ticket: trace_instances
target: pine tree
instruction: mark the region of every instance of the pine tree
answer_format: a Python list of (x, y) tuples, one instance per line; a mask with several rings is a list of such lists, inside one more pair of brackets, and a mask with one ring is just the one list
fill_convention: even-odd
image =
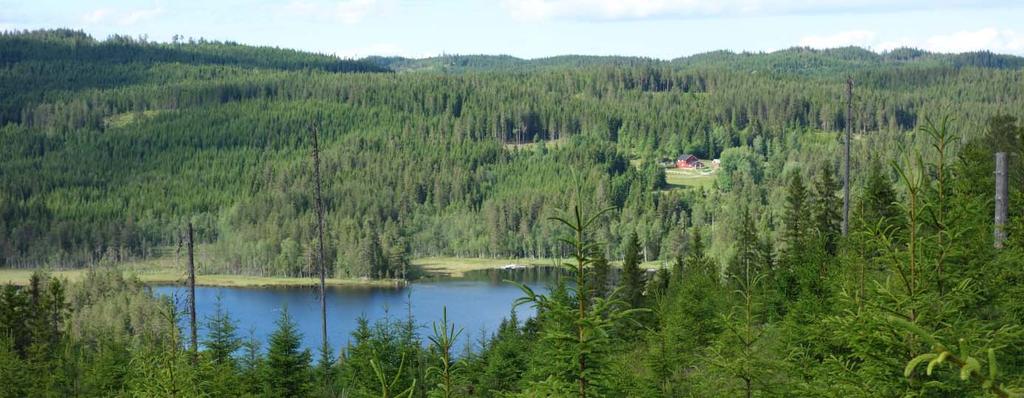
[(783, 266), (773, 276), (778, 289), (788, 300), (795, 300), (801, 290), (801, 283), (805, 269), (810, 260), (808, 240), (808, 230), (811, 225), (808, 217), (807, 200), (807, 193), (802, 178), (799, 173), (793, 173), (787, 186), (787, 191), (783, 231), (783, 249), (781, 262)]
[(678, 284), (681, 281), (685, 271), (685, 265), (684, 261), (683, 256), (677, 256), (673, 262), (671, 272), (671, 276), (672, 282), (670, 285)]
[(635, 308), (643, 306), (643, 272), (640, 268), (640, 250), (638, 237), (636, 233), (631, 233), (628, 238), (624, 254), (622, 273), (622, 283), (624, 298), (625, 301)]
[(4, 386), (0, 390), (0, 397), (5, 398), (11, 398), (28, 396), (27, 393), (30, 377), (26, 377), (25, 372), (25, 364), (19, 356), (14, 347), (13, 340), (10, 335), (4, 334), (0, 336), (0, 385)]
[(807, 203), (807, 192), (801, 176), (798, 172), (794, 172), (789, 181), (784, 212), (784, 220), (783, 239), (786, 245), (786, 256), (788, 261), (799, 261), (806, 241), (807, 230), (809, 226)]
[(311, 354), (308, 349), (301, 349), (301, 335), (288, 313), (287, 308), (282, 308), (281, 315), (276, 323), (277, 328), (270, 338), (268, 352), (266, 358), (266, 393), (272, 396), (287, 397), (304, 397), (309, 393), (312, 381), (312, 375), (310, 367)]
[(241, 379), (245, 387), (244, 391), (252, 396), (262, 392), (265, 384), (265, 362), (260, 352), (262, 344), (260, 340), (256, 338), (254, 330), (250, 330), (249, 336), (242, 344), (243, 353), (240, 360), (241, 374)]
[(690, 250), (685, 262), (688, 269), (684, 273), (684, 277), (699, 277), (711, 280), (716, 283), (719, 281), (719, 277), (717, 268), (714, 263), (714, 261), (706, 256), (705, 249), (699, 228), (693, 228)]
[(742, 275), (748, 267), (757, 267), (758, 259), (758, 245), (760, 244), (752, 218), (748, 211), (743, 211), (741, 222), (741, 227), (736, 238), (736, 254), (729, 266), (728, 275), (731, 279)]
[(218, 297), (215, 304), (215, 310), (213, 314), (208, 316), (205, 321), (205, 326), (208, 331), (205, 340), (203, 344), (209, 357), (216, 363), (221, 364), (233, 364), (234, 360), (233, 356), (242, 346), (242, 340), (237, 335), (237, 327), (230, 315), (223, 307), (221, 299)]
[(862, 211), (861, 218), (866, 227), (871, 228), (881, 227), (880, 232), (893, 228), (898, 228), (902, 223), (898, 217), (901, 211), (896, 203), (896, 195), (890, 179), (887, 174), (883, 172), (882, 167), (877, 160), (874, 160), (870, 169), (866, 185), (862, 195)]
[(432, 345), (433, 350), (438, 356), (439, 365), (433, 366), (427, 369), (427, 375), (435, 375), (439, 380), (435, 388), (431, 392), (431, 396), (445, 398), (450, 398), (457, 395), (455, 390), (459, 375), (455, 372), (457, 363), (452, 359), (452, 349), (463, 329), (456, 330), (454, 323), (448, 323), (447, 311), (444, 306), (440, 328), (437, 323), (433, 323), (433, 335), (428, 337)]
[(841, 187), (835, 178), (832, 163), (825, 162), (814, 188), (814, 194), (813, 215), (815, 227), (823, 242), (826, 252), (832, 256), (836, 253), (838, 239), (841, 232), (840, 198), (835, 194)]
[(603, 298), (607, 296), (611, 267), (609, 263), (602, 252), (599, 249), (594, 256), (591, 274), (590, 288), (591, 292), (591, 299), (596, 298)]

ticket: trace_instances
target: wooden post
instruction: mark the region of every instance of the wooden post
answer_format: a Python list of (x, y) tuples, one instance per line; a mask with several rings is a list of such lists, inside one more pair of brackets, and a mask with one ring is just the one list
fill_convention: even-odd
[(841, 229), (842, 236), (847, 236), (849, 228), (850, 185), (850, 152), (852, 129), (852, 93), (853, 83), (852, 78), (848, 77), (846, 84), (846, 96), (847, 104), (846, 115), (844, 155), (843, 206)]
[[(326, 274), (324, 260), (324, 215), (321, 190), (321, 183), (319, 153), (318, 140), (318, 124), (314, 124), (312, 128), (313, 150), (312, 154), (314, 166), (315, 194), (315, 202), (317, 215), (318, 229), (318, 251), (317, 260), (319, 267), (319, 294), (321, 309), (321, 317), (322, 347), (325, 353), (329, 348), (327, 330), (326, 305), (325, 294), (325, 278)], [(318, 119), (316, 123), (320, 123)]]
[(194, 252), (194, 240), (193, 225), (189, 221), (187, 229), (187, 243), (188, 265), (189, 310), (190, 322), (190, 346), (193, 363), (197, 362), (197, 352), (198, 348), (197, 335), (196, 301), (195, 296), (195, 275)]
[(996, 152), (995, 157), (995, 205), (994, 228), (994, 247), (999, 249), (1003, 248), (1006, 237), (1005, 225), (1007, 218), (1008, 208), (1007, 178), (1008, 180), (1007, 165), (1007, 159), (1006, 152)]

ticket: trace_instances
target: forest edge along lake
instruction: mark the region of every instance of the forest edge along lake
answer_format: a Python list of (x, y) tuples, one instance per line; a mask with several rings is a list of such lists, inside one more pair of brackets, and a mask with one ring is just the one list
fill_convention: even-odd
[[(336, 352), (349, 343), (361, 317), (365, 318), (372, 328), (377, 322), (403, 323), (412, 320), (417, 334), (421, 337), (430, 334), (432, 322), (440, 322), (443, 310), (447, 309), (449, 321), (464, 331), (456, 345), (458, 354), (470, 349), (477, 349), (478, 341), (496, 331), (502, 321), (511, 317), (514, 301), (524, 295), (519, 287), (509, 281), (521, 283), (537, 291), (547, 291), (561, 279), (567, 284), (572, 283), (563, 269), (549, 266), (512, 269), (493, 269), (468, 271), (458, 277), (435, 277), (416, 280), (403, 287), (359, 286), (329, 286), (327, 290), (329, 342)], [(219, 307), (226, 310), (237, 324), (240, 337), (264, 342), (275, 329), (281, 311), (286, 308), (302, 335), (302, 347), (314, 351), (320, 347), (318, 290), (312, 287), (293, 286), (235, 287), (213, 286), (197, 286), (196, 291), (197, 316), (201, 321), (214, 315)], [(187, 304), (187, 287), (176, 284), (155, 284), (151, 286), (156, 295), (169, 296), (183, 312)], [(514, 309), (520, 322), (533, 316), (536, 310), (524, 304)], [(200, 341), (204, 340), (207, 330), (200, 328)], [(181, 320), (183, 329), (187, 328), (187, 318)]]

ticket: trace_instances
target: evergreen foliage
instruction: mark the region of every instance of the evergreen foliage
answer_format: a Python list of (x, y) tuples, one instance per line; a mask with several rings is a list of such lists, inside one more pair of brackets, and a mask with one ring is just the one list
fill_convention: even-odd
[(269, 339), (268, 350), (266, 360), (265, 391), (266, 395), (284, 397), (302, 397), (308, 394), (312, 386), (312, 370), (310, 366), (311, 355), (308, 350), (301, 350), (301, 334), (288, 314), (287, 308), (283, 308), (277, 322), (277, 328)]
[[(0, 287), (0, 396), (477, 396), (745, 396), (749, 397), (1014, 396), (1024, 384), (1024, 195), (1021, 58), (987, 53), (934, 54), (906, 48), (879, 54), (855, 48), (824, 50), (796, 48), (764, 54), (709, 53), (668, 61), (623, 57), (555, 57), (528, 61), (502, 56), (446, 56), (417, 60), (386, 57), (351, 62), (328, 56), (199, 40), (162, 44), (118, 36), (99, 42), (80, 32), (57, 30), (0, 34), (0, 266), (22, 268), (46, 265), (89, 268), (82, 280), (68, 283), (39, 271), (25, 285)], [(337, 277), (410, 277), (412, 260), (421, 256), (569, 258), (575, 283), (561, 282), (544, 295), (524, 287), (518, 304), (535, 306), (537, 316), (520, 320), (513, 311), (497, 330), (461, 353), (451, 352), (460, 330), (444, 317), (424, 341), (414, 319), (361, 320), (340, 356), (323, 349), (315, 369), (286, 310), (269, 342), (241, 338), (226, 308), (207, 319), (201, 355), (194, 364), (181, 342), (175, 298), (156, 298), (144, 284), (107, 264), (164, 255), (186, 222), (193, 221), (209, 263), (203, 272), (295, 276), (313, 276), (314, 207), (309, 197), (306, 124), (318, 113), (322, 119), (326, 259)], [(838, 234), (837, 132), (845, 129), (840, 81), (849, 74), (859, 83), (855, 107), (852, 220), (848, 238)], [(1009, 235), (1004, 249), (992, 248), (993, 152), (1007, 151), (1011, 169)], [(658, 164), (681, 153), (722, 161), (715, 174), (683, 187)], [(667, 263), (646, 282), (642, 264)], [(587, 217), (580, 209), (616, 209)], [(623, 258), (621, 276), (611, 263)]]

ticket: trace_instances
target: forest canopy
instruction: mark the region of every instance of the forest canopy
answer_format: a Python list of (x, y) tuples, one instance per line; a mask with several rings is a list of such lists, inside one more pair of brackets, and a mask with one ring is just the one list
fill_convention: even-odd
[[(985, 53), (937, 54), (905, 49), (878, 54), (855, 48), (816, 50), (797, 48), (762, 54), (715, 52), (666, 61), (640, 58), (568, 56), (528, 60), (504, 56), (446, 56), (425, 59), (375, 58), (357, 61), (287, 50), (190, 39), (166, 43), (116, 36), (99, 42), (79, 31), (8, 32), (0, 36), (0, 140), (0, 264), (17, 267), (45, 265), (65, 267), (154, 256), (179, 243), (184, 223), (195, 222), (199, 240), (210, 245), (212, 259), (201, 271), (291, 276), (311, 274), (310, 250), (314, 246), (309, 127), (318, 122), (322, 129), (328, 261), (335, 276), (394, 277), (412, 258), (424, 256), (497, 257), (552, 257), (568, 254), (545, 219), (568, 201), (574, 174), (584, 182), (583, 190), (595, 207), (617, 207), (598, 235), (609, 259), (621, 259), (627, 235), (637, 234), (645, 260), (669, 262), (684, 252), (686, 230), (699, 227), (716, 256), (733, 257), (736, 243), (732, 227), (740, 224), (735, 205), (765, 207), (753, 222), (760, 228), (778, 235), (783, 182), (794, 172), (808, 179), (838, 165), (839, 134), (844, 128), (843, 82), (848, 74), (855, 80), (853, 185), (865, 185), (868, 170), (895, 158), (901, 148), (927, 145), (913, 131), (927, 119), (950, 116), (959, 136), (953, 147), (983, 135), (989, 117), (1022, 107), (1021, 58)], [(705, 184), (668, 183), (659, 161), (684, 153), (725, 162), (715, 178)], [(890, 180), (896, 175), (883, 166), (881, 172)]]

